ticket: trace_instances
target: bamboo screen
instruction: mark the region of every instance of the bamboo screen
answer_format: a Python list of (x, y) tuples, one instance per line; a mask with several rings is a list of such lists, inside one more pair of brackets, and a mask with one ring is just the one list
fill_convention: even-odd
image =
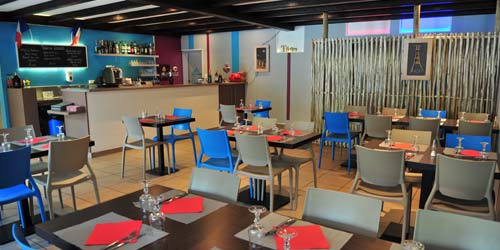
[(474, 112), (496, 113), (496, 100), (499, 82), (500, 44), (500, 33), (465, 33), (461, 34), (432, 35), (422, 36), (434, 38), (434, 43), (432, 57), (432, 75), (431, 80), (401, 80), (401, 60), (404, 39), (413, 38), (412, 36), (392, 36), (327, 39), (313, 40), (312, 73), (312, 120), (321, 126), (323, 111), (342, 111), (346, 105), (367, 106), (370, 113), (374, 113), (378, 109), (382, 107), (390, 107), (407, 108), (409, 116), (417, 113), (418, 108), (442, 110), (447, 110), (447, 118), (456, 118), (461, 111)]

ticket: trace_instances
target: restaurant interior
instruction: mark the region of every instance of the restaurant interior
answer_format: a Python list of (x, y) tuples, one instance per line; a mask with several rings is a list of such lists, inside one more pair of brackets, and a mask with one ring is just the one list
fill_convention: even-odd
[(341, 1), (317, 0), (0, 0), (0, 249), (346, 249), (426, 250), (441, 249), (481, 250), (500, 249), (500, 170), (498, 166), (500, 94), (500, 0), (363, 0)]

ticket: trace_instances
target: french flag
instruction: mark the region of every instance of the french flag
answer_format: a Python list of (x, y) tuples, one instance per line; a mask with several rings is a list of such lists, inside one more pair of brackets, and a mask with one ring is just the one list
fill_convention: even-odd
[(81, 24), (76, 25), (71, 31), (71, 35), (72, 39), (71, 46), (74, 46), (78, 44), (81, 32)]
[(22, 18), (19, 18), (18, 20), (16, 32), (16, 43), (18, 48), (20, 48), (22, 44), (22, 33), (23, 33), (29, 30), (29, 27)]

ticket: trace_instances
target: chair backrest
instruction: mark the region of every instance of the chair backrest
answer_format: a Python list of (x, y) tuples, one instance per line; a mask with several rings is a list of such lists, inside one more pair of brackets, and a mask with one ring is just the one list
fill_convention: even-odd
[(364, 117), (364, 115), (368, 114), (367, 106), (359, 106), (347, 105), (344, 110), (346, 112), (354, 112), (361, 113)]
[(78, 139), (73, 140), (57, 141), (52, 141), (50, 144), (50, 149), (48, 158), (48, 166), (49, 176), (52, 174), (59, 175), (63, 175), (67, 173), (72, 173), (84, 167), (88, 162), (88, 152), (89, 148), (90, 136), (86, 136)]
[(20, 184), (25, 184), (27, 178), (31, 178), (30, 169), (30, 161), (31, 147), (21, 147), (23, 148), (15, 149), (10, 151), (4, 152), (0, 152), (0, 189), (14, 186)]
[(432, 142), (432, 132), (428, 131), (411, 130), (393, 129), (392, 132), (392, 140), (398, 142), (413, 143), (414, 141), (414, 136), (418, 136), (417, 140), (417, 144), (430, 146)]
[(480, 200), (491, 195), (494, 172), (496, 165), (496, 161), (475, 161), (445, 156), (441, 154), (437, 156), (436, 167), (435, 188), (444, 195), (458, 199), (471, 200)]
[(197, 128), (198, 136), (200, 142), (201, 148), (201, 153), (208, 157), (215, 158), (226, 158), (231, 157), (231, 151), (227, 134), (225, 130), (208, 130)]
[(277, 122), (277, 118), (272, 118), (258, 117), (254, 117), (253, 121), (252, 119), (252, 124), (257, 126), (257, 125), (261, 124), (264, 128), (265, 129), (269, 129), (273, 128), (276, 124)]
[(409, 129), (411, 130), (426, 131), (430, 131), (431, 133), (431, 141), (435, 140), (438, 137), (439, 133), (440, 123), (440, 119), (423, 119), (414, 117), (410, 117), (409, 120)]
[(421, 112), (422, 117), (427, 118), (437, 118), (438, 116), (438, 111), (440, 111), (440, 118), (442, 118), (443, 119), (447, 117), (447, 111), (445, 110), (430, 110), (422, 109)]
[(401, 108), (403, 109), (397, 108), (392, 108), (384, 107), (382, 111), (382, 114), (385, 115), (393, 116), (396, 112), (397, 116), (406, 116), (407, 112), (407, 109)]
[(229, 123), (233, 123), (237, 122), (235, 120), (237, 114), (236, 112), (235, 105), (228, 105), (220, 104), (220, 106), (219, 110), (221, 114), (221, 120), (224, 122)]
[(460, 137), (464, 138), (462, 141), (462, 148), (467, 149), (481, 151), (482, 147), (481, 142), (488, 142), (488, 144), (486, 148), (486, 151), (490, 152), (491, 150), (491, 137), (489, 136), (479, 136), (465, 135), (448, 133), (447, 135), (446, 133), (446, 144), (445, 146), (449, 148), (453, 148), (457, 146), (458, 142), (457, 138)]
[[(267, 100), (256, 100), (255, 104), (258, 108), (259, 107), (261, 103), (263, 107), (266, 108), (271, 107), (271, 101)], [(261, 112), (253, 113), (253, 116), (256, 117), (270, 117), (269, 115), (269, 111), (265, 111)]]
[(299, 130), (305, 132), (310, 132), (314, 131), (314, 127), (315, 123), (310, 121), (295, 121), (287, 120), (285, 123), (285, 129), (290, 129), (292, 126), (293, 123), (293, 127), (295, 130)]
[(467, 120), (476, 120), (485, 121), (489, 119), (489, 114), (487, 113), (472, 113), (466, 112), (464, 115), (464, 119)]
[(192, 172), (191, 180), (188, 192), (220, 200), (232, 202), (236, 202), (238, 197), (240, 182), (240, 177), (235, 175), (224, 172), (209, 169), (201, 168), (194, 168)]
[[(191, 118), (192, 114), (192, 109), (176, 108), (174, 108), (173, 112), (173, 116), (176, 116), (187, 117)], [(186, 123), (185, 123), (173, 125), (171, 127), (172, 135), (174, 130), (179, 130), (190, 131), (191, 133), (190, 123), (188, 122)]]
[[(37, 133), (36, 132), (34, 129), (33, 125), (30, 124), (30, 125), (15, 127), (7, 128), (0, 129), (0, 133), (8, 133), (8, 140), (11, 141), (15, 141), (22, 140), (26, 137), (26, 133), (25, 129), (31, 128), (33, 132), (33, 133)], [(33, 136), (37, 136), (34, 134), (33, 134)]]
[(491, 136), (492, 130), (492, 124), (490, 121), (482, 122), (459, 121), (458, 134), (466, 135), (487, 136)]
[(325, 130), (331, 133), (340, 134), (347, 134), (350, 132), (349, 127), (348, 112), (324, 112), (325, 128)]
[(266, 136), (262, 136), (246, 135), (237, 133), (235, 134), (240, 160), (245, 163), (254, 166), (266, 166), (270, 165), (270, 160), (269, 149), (267, 140)]
[(309, 188), (307, 191), (302, 219), (306, 221), (341, 230), (376, 238), (378, 233), (380, 217), (380, 213), (382, 208), (382, 201), (367, 197), (347, 193), (315, 188)]
[(370, 149), (356, 144), (357, 160), (357, 166), (358, 170), (357, 173), (364, 182), (375, 185), (389, 187), (393, 187), (404, 183), (404, 151), (400, 150), (388, 150)]
[(144, 132), (142, 127), (137, 117), (123, 116), (122, 117), (122, 123), (124, 124), (126, 131), (126, 136), (130, 139), (143, 139), (144, 137)]
[(392, 120), (390, 116), (368, 115), (366, 115), (364, 119), (365, 119), (365, 127), (366, 135), (376, 138), (386, 138), (387, 136), (387, 130), (391, 130), (392, 126)]
[(22, 229), (17, 223), (13, 223), (12, 226), (12, 235), (14, 239), (18, 245), (21, 249), (22, 250), (36, 250), (39, 248), (34, 248), (30, 246), (30, 245), (25, 237), (24, 233)]
[(450, 213), (419, 209), (417, 212), (413, 239), (417, 241), (421, 242), (425, 245), (425, 249), (462, 250), (496, 250), (500, 245), (500, 239), (499, 235), (500, 229), (500, 223), (495, 221), (491, 221), (478, 218)]

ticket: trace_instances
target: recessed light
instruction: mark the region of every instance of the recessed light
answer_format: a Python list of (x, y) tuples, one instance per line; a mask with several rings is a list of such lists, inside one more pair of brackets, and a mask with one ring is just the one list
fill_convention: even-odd
[(187, 11), (180, 11), (176, 12), (173, 12), (161, 14), (148, 16), (133, 18), (126, 19), (114, 21), (107, 22), (110, 23), (119, 23), (133, 21), (147, 19), (160, 17), (167, 16), (182, 14), (187, 13)]

